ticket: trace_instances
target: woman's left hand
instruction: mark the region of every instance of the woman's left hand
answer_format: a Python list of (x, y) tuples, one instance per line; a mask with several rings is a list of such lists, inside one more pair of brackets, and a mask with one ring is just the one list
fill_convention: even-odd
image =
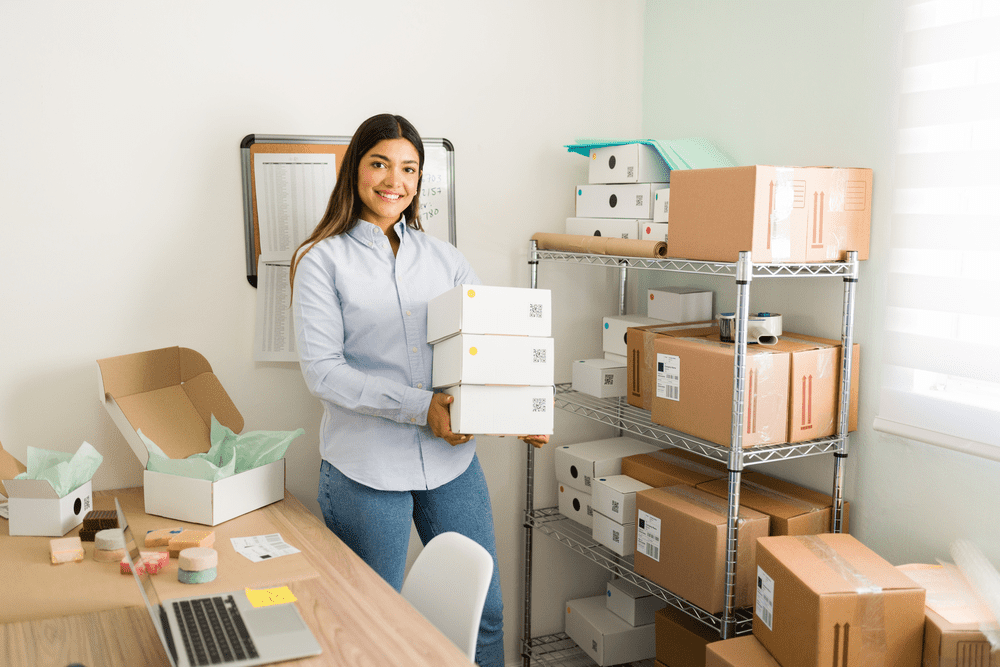
[(520, 439), (528, 443), (537, 448), (540, 448), (544, 445), (548, 443), (549, 439), (549, 435), (526, 435), (524, 436), (520, 436), (519, 440)]

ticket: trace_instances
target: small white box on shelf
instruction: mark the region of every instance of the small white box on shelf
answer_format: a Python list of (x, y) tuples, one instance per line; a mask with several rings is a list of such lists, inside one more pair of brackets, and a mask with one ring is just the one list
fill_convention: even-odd
[(625, 364), (605, 359), (586, 359), (575, 361), (572, 365), (572, 389), (577, 391), (600, 398), (605, 398), (625, 396), (627, 389), (627, 368)]
[(618, 363), (627, 366), (627, 356), (606, 352), (604, 354), (604, 359)]
[(635, 184), (587, 185), (577, 185), (576, 200), (576, 217), (634, 219), (652, 220), (653, 216), (653, 203), (655, 190), (664, 188), (666, 183), (637, 183)]
[(649, 220), (631, 219), (599, 218), (591, 218), (575, 217), (566, 219), (565, 233), (575, 235), (596, 236), (613, 238), (638, 239), (640, 226)]
[(636, 519), (636, 509), (635, 502), (636, 492), (648, 489), (652, 487), (627, 475), (609, 475), (596, 477), (592, 481), (593, 505), (596, 511), (620, 523), (634, 523)]
[(632, 626), (641, 626), (654, 623), (656, 611), (666, 606), (666, 602), (644, 589), (624, 579), (613, 579), (607, 582), (607, 608)]
[(542, 337), (551, 337), (551, 291), (546, 289), (503, 287), (480, 285), (459, 285), (430, 300), (427, 307), (427, 342), (433, 344), (459, 333), (474, 334), (515, 335)]
[(606, 594), (593, 597), (568, 601), (566, 610), (565, 633), (575, 642), (600, 666), (605, 666), (651, 659), (655, 656), (655, 623), (636, 627), (630, 625), (607, 608), (605, 600)]
[[(607, 316), (602, 319), (602, 348), (604, 352), (627, 357), (628, 352), (626, 335), (628, 327), (637, 327), (666, 324), (665, 321), (648, 316), (632, 315)], [(712, 319), (712, 316), (703, 319)]]
[(593, 512), (591, 504), (591, 494), (566, 484), (559, 484), (558, 491), (558, 509), (561, 514), (589, 528), (593, 526)]
[(661, 447), (623, 436), (560, 446), (554, 451), (554, 465), (556, 479), (560, 482), (587, 492), (592, 493), (592, 479), (599, 477), (621, 474), (621, 464), (624, 457), (658, 451)]
[(639, 239), (657, 241), (668, 242), (668, 232), (669, 224), (665, 222), (648, 222), (640, 226)]
[(671, 286), (648, 290), (647, 311), (649, 317), (674, 323), (693, 322), (713, 319), (713, 291), (692, 287), (677, 287)]
[(670, 192), (669, 187), (654, 191), (654, 203), (653, 222), (661, 223), (665, 223), (669, 222), (669, 196)]
[(593, 513), (592, 538), (618, 555), (624, 557), (633, 555), (635, 551), (636, 539), (636, 523), (621, 524), (594, 510)]
[(459, 334), (434, 345), (432, 377), (434, 388), (443, 388), (459, 384), (496, 385), (522, 385), (551, 386), (554, 382), (554, 338), (469, 334)]
[(621, 145), (592, 148), (590, 152), (590, 162), (588, 176), (589, 184), (599, 184), (661, 182), (669, 181), (670, 170), (660, 153), (652, 146), (639, 143), (630, 143)]

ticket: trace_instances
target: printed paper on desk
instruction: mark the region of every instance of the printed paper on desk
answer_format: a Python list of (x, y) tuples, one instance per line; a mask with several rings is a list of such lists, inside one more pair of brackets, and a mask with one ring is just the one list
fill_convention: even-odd
[(248, 559), (255, 563), (300, 552), (299, 550), (284, 542), (280, 534), (274, 534), (236, 538), (231, 538), (234, 550)]

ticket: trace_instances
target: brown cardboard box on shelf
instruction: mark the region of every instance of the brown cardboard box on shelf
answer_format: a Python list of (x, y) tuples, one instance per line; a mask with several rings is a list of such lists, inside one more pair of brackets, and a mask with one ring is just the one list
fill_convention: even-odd
[(722, 464), (702, 457), (698, 460), (689, 458), (682, 454), (684, 450), (664, 449), (646, 454), (637, 454), (623, 458), (621, 462), (621, 473), (652, 487), (666, 487), (680, 484), (692, 486), (708, 481), (728, 476), (728, 471)]
[[(831, 496), (755, 471), (743, 471), (740, 487), (740, 504), (770, 516), (770, 535), (804, 535), (831, 532), (832, 508), (833, 501)], [(698, 484), (697, 488), (722, 498), (728, 498), (728, 478)], [(848, 532), (848, 503), (844, 502), (843, 532)]]
[[(795, 442), (824, 437), (835, 434), (839, 423), (839, 390), (842, 364), (840, 352), (843, 341), (788, 332), (779, 337), (778, 347), (785, 345), (810, 345), (815, 348), (815, 352), (800, 359), (797, 368), (794, 352), (790, 376), (789, 419), (789, 434), (796, 430), (795, 438), (788, 441)], [(856, 342), (853, 346), (848, 425), (848, 431), (857, 431), (857, 415), (859, 392), (860, 362), (860, 347)], [(812, 370), (814, 366), (826, 369), (822, 374), (826, 383), (820, 393), (816, 385), (812, 385), (815, 394), (809, 395), (809, 375), (813, 374), (813, 380), (821, 374)], [(822, 421), (826, 424), (833, 422), (823, 432), (817, 427), (803, 428), (808, 423), (818, 424)], [(830, 363), (833, 367), (833, 375), (831, 384), (829, 373)]]
[(706, 645), (719, 640), (719, 632), (707, 626), (685, 613), (668, 606), (657, 611), (655, 615), (656, 635), (656, 660), (667, 666), (706, 667)]
[(752, 632), (782, 667), (817, 667), (835, 664), (846, 667), (876, 664), (886, 667), (916, 667), (920, 666), (923, 638), (925, 590), (852, 536), (845, 534), (762, 537), (757, 544), (757, 592)]
[(782, 667), (759, 642), (752, 634), (710, 643), (706, 649), (705, 667)]
[(736, 262), (739, 252), (749, 250), (754, 263), (800, 263), (840, 261), (846, 259), (846, 251), (857, 250), (859, 261), (868, 259), (871, 214), (872, 170), (863, 168), (756, 166), (674, 171), (671, 178), (670, 231), (667, 257), (709, 261)]
[(150, 514), (208, 525), (215, 525), (284, 498), (285, 465), (283, 459), (214, 482), (145, 470), (149, 453), (139, 434), (139, 430), (171, 458), (180, 459), (210, 450), (211, 416), (237, 434), (243, 430), (244, 420), (204, 356), (190, 348), (172, 347), (98, 360), (100, 399), (143, 467), (145, 511)]
[(993, 651), (989, 641), (981, 629), (984, 623), (995, 624), (996, 620), (986, 605), (980, 600), (959, 570), (952, 565), (906, 564), (896, 568), (927, 590), (925, 613), (923, 656), (923, 667), (1000, 667), (1000, 650)]
[(630, 405), (651, 411), (652, 398), (656, 390), (656, 356), (653, 350), (653, 341), (659, 335), (692, 337), (705, 336), (718, 333), (717, 323), (709, 321), (674, 324), (662, 324), (628, 328), (626, 334), (628, 369), (628, 385), (627, 400)]
[[(652, 400), (652, 422), (720, 445), (729, 446), (732, 438), (734, 345), (717, 340), (717, 336), (697, 338), (679, 338), (660, 336), (654, 342), (654, 351), (664, 368), (657, 368), (657, 391)], [(743, 447), (784, 443), (787, 437), (789, 374), (789, 354), (769, 346), (747, 346), (745, 369), (746, 392), (744, 410)]]
[[(634, 560), (634, 571), (712, 614), (721, 613), (724, 608), (725, 576), (728, 502), (690, 486), (680, 485), (637, 492), (637, 510), (637, 542)], [(753, 605), (756, 540), (768, 534), (768, 516), (741, 506), (739, 513), (736, 593), (736, 605), (741, 607)]]

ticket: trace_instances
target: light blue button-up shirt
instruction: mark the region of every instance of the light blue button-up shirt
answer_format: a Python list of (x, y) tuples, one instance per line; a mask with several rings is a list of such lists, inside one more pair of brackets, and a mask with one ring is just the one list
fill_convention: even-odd
[(427, 302), (458, 284), (481, 284), (470, 265), (455, 247), (399, 222), (394, 226), (401, 242), (395, 257), (386, 237), (378, 226), (360, 219), (350, 231), (321, 241), (302, 257), (296, 271), (292, 303), (301, 368), (308, 388), (324, 405), (320, 439), (320, 455), (349, 478), (372, 488), (384, 490), (433, 489), (452, 480), (466, 470), (475, 452), (475, 440), (454, 447), (434, 435), (425, 422), (432, 395), (432, 346), (427, 343)]

